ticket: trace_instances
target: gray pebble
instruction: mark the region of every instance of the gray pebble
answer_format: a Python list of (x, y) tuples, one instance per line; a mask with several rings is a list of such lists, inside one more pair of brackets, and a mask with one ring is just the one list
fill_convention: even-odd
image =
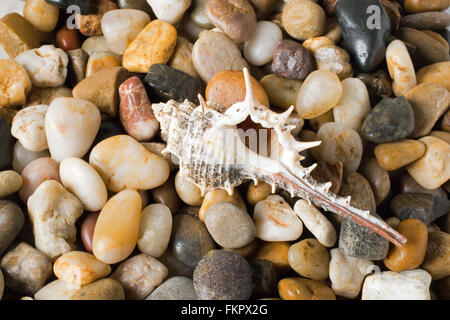
[(5, 252), (9, 245), (13, 242), (17, 235), (21, 230), (24, 223), (24, 215), (22, 211), (19, 206), (14, 203), (10, 201), (2, 200), (0, 203), (0, 257)]
[(198, 300), (194, 289), (193, 281), (186, 277), (177, 276), (168, 279), (156, 288), (145, 300)]

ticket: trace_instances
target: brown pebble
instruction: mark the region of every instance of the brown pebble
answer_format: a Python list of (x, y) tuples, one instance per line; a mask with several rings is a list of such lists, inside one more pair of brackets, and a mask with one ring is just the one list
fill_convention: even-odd
[(93, 253), (93, 249), (92, 251), (93, 236), (95, 227), (99, 214), (99, 212), (95, 213), (89, 213), (84, 219), (81, 226), (81, 237), (83, 245), (87, 252)]
[(428, 246), (425, 258), (422, 264), (421, 268), (427, 271), (431, 275), (433, 280), (438, 280), (450, 276), (450, 234), (440, 231), (430, 232), (428, 238)]
[(151, 190), (154, 202), (163, 204), (167, 206), (170, 210), (172, 214), (177, 214), (179, 209), (181, 204), (181, 200), (178, 195), (176, 191), (174, 183), (172, 178), (169, 178), (164, 184), (157, 188)]
[(286, 278), (279, 281), (278, 286), (278, 292), (282, 300), (336, 300), (336, 297), (333, 291), (327, 286), (318, 281), (308, 279), (294, 278)]

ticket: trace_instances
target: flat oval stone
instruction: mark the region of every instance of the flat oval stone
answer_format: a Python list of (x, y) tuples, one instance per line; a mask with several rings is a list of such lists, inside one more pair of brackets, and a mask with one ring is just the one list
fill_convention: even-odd
[[(364, 72), (371, 72), (383, 61), (385, 53), (385, 45), (391, 30), (391, 24), (388, 16), (381, 4), (379, 0), (369, 0), (363, 2), (359, 0), (348, 0), (336, 2), (335, 10), (337, 19), (341, 28), (343, 37), (347, 48), (359, 69)], [(374, 11), (367, 10), (371, 6), (375, 6), (378, 8), (375, 22), (374, 18)]]
[(407, 139), (405, 139), (397, 142), (381, 144), (376, 147), (374, 151), (375, 156), (379, 165), (384, 169), (390, 171), (396, 170), (409, 164), (420, 158), (424, 155), (425, 151), (425, 145), (419, 141)]
[(11, 201), (4, 200), (0, 200), (0, 256), (2, 256), (5, 251), (14, 240), (22, 228), (25, 220), (24, 215), (22, 211), (18, 205)]
[(413, 109), (406, 98), (402, 96), (393, 99), (385, 98), (376, 105), (367, 116), (363, 122), (361, 128), (361, 132), (364, 137), (370, 141), (377, 143), (385, 143), (398, 141), (407, 137), (413, 132), (415, 124), (415, 118)]
[(0, 171), (0, 199), (5, 198), (13, 194), (19, 190), (22, 184), (22, 178), (20, 174), (13, 170), (8, 170), (4, 171)]
[(155, 203), (157, 203), (165, 205), (169, 208), (170, 212), (174, 214), (177, 213), (181, 205), (181, 200), (178, 195), (175, 188), (174, 181), (170, 178), (161, 186), (157, 188), (151, 190), (152, 197)]
[(145, 300), (197, 300), (197, 298), (194, 287), (192, 279), (185, 277), (180, 276), (176, 276), (170, 278), (166, 280), (155, 289)]
[(79, 289), (73, 289), (69, 288), (67, 284), (61, 280), (57, 279), (47, 284), (34, 294), (34, 300), (70, 300), (71, 296)]
[(177, 259), (185, 264), (186, 266), (194, 268), (197, 264), (207, 252), (215, 248), (215, 244), (212, 237), (211, 237), (203, 223), (197, 219), (185, 214), (179, 214), (174, 217), (173, 222), (170, 247), (169, 248)]
[(353, 76), (353, 70), (352, 66), (350, 62), (350, 56), (346, 50), (333, 44), (323, 46), (317, 49), (314, 54), (314, 58), (316, 62), (317, 68), (320, 70), (327, 70), (332, 72), (338, 76), (341, 81), (345, 79)]
[(290, 79), (299, 80), (303, 80), (315, 69), (315, 64), (313, 58), (307, 49), (297, 42), (290, 40), (283, 40), (278, 42), (273, 54), (272, 68), (272, 72), (279, 76)]
[(150, 68), (144, 80), (144, 83), (151, 96), (155, 96), (164, 102), (171, 100), (182, 102), (187, 99), (195, 104), (199, 105), (198, 94), (203, 94), (205, 88), (203, 82), (185, 73), (184, 72), (163, 64), (153, 64)]
[(256, 26), (256, 28), (252, 35), (250, 39), (245, 42), (244, 51), (244, 55), (247, 60), (251, 63), (256, 66), (261, 66), (271, 62), (278, 43), (282, 40), (282, 32), (280, 28), (274, 23), (269, 21), (259, 21)]
[(288, 257), (289, 264), (293, 270), (302, 276), (308, 278), (315, 280), (323, 280), (328, 278), (329, 270), (330, 256), (327, 249), (322, 245), (320, 243), (317, 239), (309, 238), (296, 243), (289, 248)]
[(195, 78), (200, 78), (200, 77), (193, 63), (192, 57), (193, 45), (190, 41), (182, 37), (178, 36), (177, 40), (177, 44), (171, 57), (168, 63), (169, 66), (173, 68), (183, 72)]
[(275, 266), (278, 274), (282, 274), (287, 272), (290, 268), (288, 260), (288, 254), (290, 243), (283, 241), (277, 242), (262, 242), (260, 246), (255, 250), (254, 258), (260, 260), (267, 260), (273, 263)]
[(39, 105), (35, 106), (32, 106), (21, 109), (14, 117), (11, 127), (11, 134), (21, 142), (21, 143), (27, 150), (35, 152), (46, 150), (48, 147), (45, 131), (45, 117), (48, 107), (47, 105)]
[(198, 218), (204, 223), (207, 210), (213, 205), (219, 202), (224, 202), (233, 203), (241, 207), (246, 213), (247, 209), (245, 203), (237, 190), (235, 190), (231, 196), (228, 193), (228, 192), (222, 189), (215, 189), (208, 192), (205, 196), (198, 213)]
[(179, 170), (175, 176), (175, 185), (176, 191), (181, 200), (187, 204), (193, 206), (200, 206), (204, 199), (199, 188), (190, 180), (181, 173)]
[(115, 53), (106, 51), (101, 52), (97, 52), (91, 55), (88, 60), (86, 67), (86, 72), (85, 76), (88, 77), (103, 70), (114, 67), (121, 67), (121, 57)]
[(234, 252), (222, 250), (212, 250), (205, 254), (194, 270), (193, 279), (194, 286), (198, 299), (203, 300), (245, 300), (249, 299), (253, 289), (251, 268), (245, 258)]
[(53, 31), (57, 24), (59, 16), (59, 9), (53, 5), (50, 5), (43, 0), (32, 0), (26, 2), (23, 12), (24, 18), (34, 27), (41, 32), (49, 32)]
[(10, 166), (13, 159), (13, 139), (11, 135), (10, 129), (10, 125), (6, 119), (0, 118), (0, 170), (4, 170)]
[(400, 27), (408, 27), (412, 28), (421, 29), (437, 30), (446, 29), (450, 24), (450, 16), (448, 13), (440, 11), (434, 11), (430, 12), (424, 12), (407, 15), (403, 17), (400, 21)]

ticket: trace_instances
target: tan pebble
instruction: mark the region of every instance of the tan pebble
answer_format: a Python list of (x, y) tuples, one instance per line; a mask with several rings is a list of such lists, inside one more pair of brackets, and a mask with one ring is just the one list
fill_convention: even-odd
[(70, 289), (67, 284), (63, 281), (58, 279), (51, 282), (42, 287), (39, 291), (35, 293), (34, 298), (36, 300), (70, 300), (71, 296), (79, 289)]
[(305, 40), (313, 37), (317, 37), (323, 35), (325, 31), (326, 14), (320, 6), (312, 1), (306, 0), (298, 0), (294, 1), (291, 1), (283, 8), (282, 21), (283, 26), (289, 35), (298, 40)]
[(246, 206), (242, 198), (237, 190), (234, 190), (233, 194), (230, 196), (226, 190), (220, 189), (215, 189), (215, 190), (208, 192), (205, 196), (200, 208), (199, 215), (199, 219), (204, 222), (206, 213), (209, 207), (218, 202), (230, 202), (235, 204), (241, 207), (242, 209), (247, 210)]
[[(21, 53), (31, 49), (39, 47), (40, 45), (41, 36), (37, 30), (18, 13), (14, 12), (6, 15), (0, 19), (0, 43), (10, 58), (14, 58)], [(4, 105), (2, 102), (0, 105)]]
[(182, 201), (189, 205), (194, 206), (200, 206), (203, 202), (204, 198), (201, 194), (201, 190), (192, 182), (182, 175), (180, 171), (175, 175), (175, 187), (178, 194)]
[(325, 36), (320, 36), (322, 37), (315, 37), (305, 40), (302, 45), (309, 50), (313, 54), (315, 54), (318, 49), (325, 46), (330, 46), (334, 45), (334, 42), (329, 37)]
[(430, 11), (442, 11), (447, 9), (450, 5), (449, 1), (447, 0), (405, 0), (404, 2), (404, 6), (405, 10), (409, 13), (418, 13)]
[(418, 84), (425, 83), (437, 83), (441, 85), (450, 90), (450, 60), (445, 62), (441, 62), (426, 66), (422, 68), (417, 71), (417, 80)]
[(417, 81), (414, 66), (405, 44), (399, 40), (395, 40), (390, 43), (386, 51), (386, 58), (389, 71), (390, 75), (393, 80), (393, 91), (396, 96), (401, 96), (405, 94), (417, 85)]
[(255, 206), (258, 202), (263, 200), (272, 193), (272, 186), (264, 182), (258, 182), (257, 186), (253, 183), (249, 183), (247, 190), (246, 197), (247, 202), (252, 206)]
[(102, 279), (87, 285), (84, 287), (76, 291), (70, 298), (70, 300), (125, 300), (125, 294), (123, 288), (120, 283), (115, 280), (107, 278), (108, 279)]
[(314, 56), (318, 70), (327, 70), (332, 72), (338, 76), (341, 81), (345, 79), (353, 76), (353, 70), (352, 66), (350, 62), (350, 56), (348, 52), (342, 48), (337, 46), (333, 44), (320, 47), (315, 51)]
[(262, 242), (258, 248), (256, 249), (254, 257), (259, 260), (267, 260), (273, 263), (279, 273), (280, 274), (284, 273), (289, 270), (288, 254), (290, 243), (282, 241), (280, 242)]
[(169, 153), (164, 153), (163, 155), (162, 151), (168, 146), (164, 143), (154, 142), (144, 142), (146, 143), (142, 143), (142, 144), (146, 149), (152, 153), (160, 156), (167, 160), (169, 164), (170, 170), (171, 172), (175, 171), (178, 167), (178, 165), (173, 162), (172, 155)]
[(120, 57), (116, 54), (109, 52), (96, 52), (90, 56), (87, 63), (85, 76), (88, 77), (95, 73), (109, 68), (121, 66), (121, 61)]
[(364, 161), (363, 162), (360, 168), (360, 172), (369, 182), (375, 197), (376, 203), (378, 205), (386, 198), (391, 188), (391, 185), (389, 173), (385, 169), (381, 168), (376, 159), (372, 158)]
[(404, 139), (404, 140), (397, 142), (381, 144), (376, 147), (374, 152), (378, 163), (383, 169), (390, 171), (396, 170), (409, 164), (422, 157), (425, 153), (425, 145), (419, 141), (414, 140)]
[(450, 236), (447, 232), (436, 231), (434, 232), (430, 232), (428, 238), (428, 246), (425, 258), (421, 267), (425, 270), (431, 275), (433, 280), (437, 280), (442, 279), (450, 275)]
[(106, 0), (97, 0), (95, 4), (96, 6), (96, 13), (86, 15), (76, 14), (75, 17), (75, 21), (81, 34), (88, 36), (97, 36), (102, 35), (102, 30), (101, 23), (103, 15), (107, 12), (111, 10), (118, 9), (118, 5), (112, 1)]
[(260, 80), (260, 83), (264, 89), (268, 96), (271, 105), (286, 109), (290, 108), (291, 106), (295, 105), (298, 93), (303, 82), (299, 80), (294, 80), (280, 77), (274, 74), (271, 74), (264, 77)]
[(51, 32), (56, 26), (58, 21), (59, 15), (59, 8), (55, 6), (49, 4), (44, 0), (27, 0), (23, 11), (23, 15), (26, 20), (34, 27), (39, 31), (44, 32)]
[(20, 189), (22, 185), (22, 180), (23, 182), (21, 175), (16, 172), (12, 170), (7, 170), (9, 171), (1, 171), (0, 174), (0, 199), (4, 198), (16, 192)]
[(336, 297), (332, 290), (327, 286), (318, 281), (308, 279), (296, 278), (285, 278), (280, 280), (278, 284), (278, 292), (282, 300), (336, 300)]
[(434, 130), (430, 132), (429, 136), (433, 136), (441, 139), (445, 141), (449, 144), (450, 144), (450, 132)]
[(393, 228), (395, 228), (401, 221), (396, 217), (391, 217), (385, 220), (385, 221), (387, 224)]
[(315, 280), (323, 280), (327, 278), (329, 271), (330, 255), (326, 248), (316, 239), (306, 239), (292, 245), (289, 249), (288, 256), (289, 266), (302, 276)]
[(32, 84), (30, 79), (27, 73), (23, 67), (14, 60), (10, 59), (6, 59), (4, 60), (0, 60), (0, 105), (5, 106), (9, 106), (22, 105), (26, 103), (27, 95), (31, 88)]
[[(326, 25), (325, 36), (331, 39), (335, 44), (339, 43), (342, 38), (342, 31), (338, 22), (336, 18), (331, 18), (326, 21)], [(332, 1), (336, 1), (338, 0), (334, 0)]]
[(195, 78), (200, 78), (200, 77), (196, 70), (192, 60), (192, 56), (193, 44), (186, 39), (179, 36), (177, 39), (177, 43), (172, 56), (167, 64), (171, 67), (184, 72), (190, 75)]
[(174, 179), (170, 177), (164, 184), (156, 188), (151, 190), (153, 200), (157, 203), (166, 205), (169, 209), (172, 214), (176, 214), (181, 204), (181, 200), (179, 197), (175, 188)]

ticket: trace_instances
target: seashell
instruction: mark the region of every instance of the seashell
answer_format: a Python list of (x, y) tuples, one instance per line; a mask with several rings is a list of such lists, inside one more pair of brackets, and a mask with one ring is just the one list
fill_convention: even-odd
[[(379, 234), (398, 246), (406, 242), (406, 238), (393, 229), (383, 221), (371, 215), (368, 211), (359, 209), (350, 205), (350, 198), (340, 197), (330, 192), (331, 182), (322, 184), (315, 181), (310, 174), (318, 164), (303, 168), (300, 161), (304, 159), (299, 152), (318, 146), (321, 142), (304, 142), (296, 140), (290, 131), (295, 127), (288, 124), (288, 119), (294, 108), (293, 106), (280, 115), (258, 102), (251, 84), (249, 71), (245, 67), (246, 97), (244, 101), (236, 103), (223, 113), (219, 113), (199, 95), (200, 107), (186, 100), (182, 104), (172, 100), (166, 103), (153, 104), (152, 108), (161, 128), (161, 136), (167, 143), (167, 147), (162, 153), (170, 153), (177, 158), (180, 166), (180, 172), (198, 186), (203, 194), (215, 188), (225, 189), (231, 196), (233, 188), (248, 180), (253, 180), (256, 185), (258, 180), (270, 184), (275, 192), (276, 188), (284, 189), (293, 196), (300, 197), (324, 209), (349, 218), (361, 225)], [(270, 145), (265, 148), (255, 146), (250, 142), (248, 148), (245, 143), (247, 136), (242, 137), (242, 131), (236, 126), (248, 118), (269, 131), (266, 136), (270, 138)], [(267, 141), (257, 137), (253, 140)]]

